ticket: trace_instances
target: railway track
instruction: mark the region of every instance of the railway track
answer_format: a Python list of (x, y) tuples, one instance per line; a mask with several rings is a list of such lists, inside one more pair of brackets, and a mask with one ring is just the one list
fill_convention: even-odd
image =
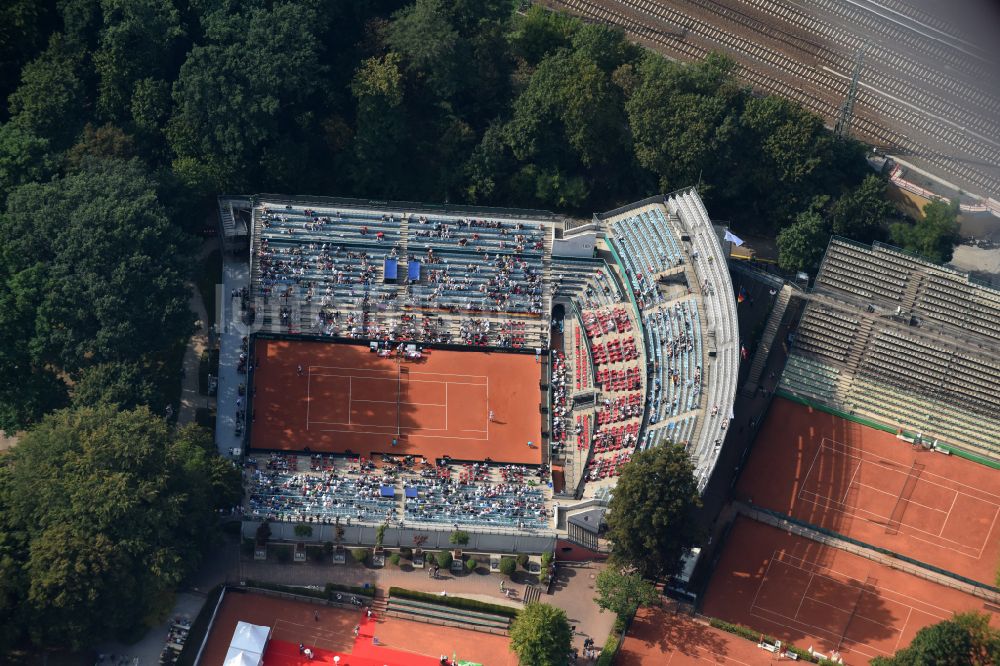
[[(814, 33), (849, 50), (865, 43), (861, 38), (831, 24), (825, 24), (785, 4), (771, 0), (740, 0), (779, 21), (792, 22), (798, 34), (726, 5), (724, 0), (682, 0), (719, 20), (711, 22), (653, 0), (552, 0), (548, 3), (564, 7), (588, 19), (619, 25), (633, 38), (680, 60), (700, 60), (711, 50), (693, 42), (695, 38), (732, 53), (738, 64), (736, 75), (760, 90), (792, 98), (830, 121), (838, 116), (840, 102), (848, 90), (851, 59), (809, 36)], [(1000, 180), (995, 174), (1000, 165), (1000, 127), (989, 118), (874, 68), (865, 68), (857, 100), (854, 129), (859, 137), (902, 154), (920, 157), (933, 166), (993, 194), (1000, 192)], [(1000, 102), (955, 79), (948, 80), (915, 61), (885, 52), (883, 61), (964, 100), (976, 103), (983, 111), (1000, 110)], [(886, 125), (887, 120), (946, 146), (944, 151), (912, 138)], [(779, 44), (784, 51), (738, 35), (739, 28), (746, 34), (748, 28)], [(821, 0), (824, 4), (837, 5), (838, 0)]]

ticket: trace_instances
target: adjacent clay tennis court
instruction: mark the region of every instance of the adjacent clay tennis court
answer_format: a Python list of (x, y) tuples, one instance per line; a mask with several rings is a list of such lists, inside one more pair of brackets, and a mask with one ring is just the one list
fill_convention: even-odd
[(763, 666), (773, 661), (774, 655), (759, 648), (755, 643), (711, 627), (684, 614), (674, 615), (672, 611), (659, 608), (648, 608), (639, 610), (615, 659), (616, 666), (646, 666), (650, 664), (670, 666), (702, 666), (707, 663), (741, 666)]
[[(816, 542), (742, 517), (736, 519), (701, 606), (705, 614), (748, 626), (803, 648), (810, 648), (828, 656), (838, 651), (848, 663), (861, 663), (880, 655), (888, 655), (907, 645), (920, 628), (951, 617), (954, 612), (991, 610), (983, 600)], [(1000, 626), (1000, 619), (993, 615), (993, 623)]]
[(737, 493), (757, 505), (781, 511), (796, 518), (991, 585), (999, 557), (1000, 475), (985, 466), (911, 445), (891, 435), (784, 399), (776, 399), (757, 439), (750, 459), (740, 478)]
[[(438, 666), (440, 655), (456, 656), (462, 660), (492, 666), (516, 666), (517, 658), (509, 649), (506, 637), (455, 628), (412, 622), (395, 618), (367, 619), (363, 610), (330, 608), (306, 602), (276, 598), (259, 594), (228, 591), (224, 599), (212, 628), (200, 663), (215, 666), (223, 663), (238, 620), (272, 628), (271, 639), (264, 655), (264, 666), (313, 666), (317, 664), (336, 664), (334, 658), (340, 656), (340, 666)], [(298, 648), (300, 643), (315, 653), (312, 660), (301, 654)], [(354, 636), (354, 626), (359, 626), (358, 637)]]
[(318, 342), (257, 339), (255, 350), (256, 363), (251, 448), (327, 452), (416, 454), (434, 458), (448, 455), (457, 460), (482, 460), (488, 457), (498, 462), (541, 463), (540, 366), (533, 355), (429, 349), (419, 361), (380, 357), (361, 345)]

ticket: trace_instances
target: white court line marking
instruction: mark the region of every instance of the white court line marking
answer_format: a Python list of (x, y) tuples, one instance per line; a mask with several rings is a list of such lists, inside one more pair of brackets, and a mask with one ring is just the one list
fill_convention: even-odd
[[(757, 612), (749, 611), (749, 615), (778, 625), (787, 629), (796, 628), (800, 631), (807, 632), (815, 632), (829, 636), (839, 640), (841, 639), (841, 635), (836, 634), (827, 629), (798, 620), (765, 608), (758, 607), (759, 610), (781, 619), (780, 621)], [(855, 652), (864, 656), (870, 659), (878, 655), (856, 647), (862, 645), (865, 647), (887, 655), (892, 653), (890, 653), (865, 643), (859, 643), (855, 642), (850, 649), (851, 652)], [(801, 629), (805, 627), (809, 629)]]
[(487, 376), (486, 391), (486, 405), (487, 413), (486, 434), (488, 440), (489, 438), (489, 432), (490, 420), (489, 415), (491, 408), (489, 398), (489, 379)]
[[(801, 557), (786, 553), (782, 553), (785, 558), (797, 560), (814, 568), (808, 568), (782, 560), (778, 561), (806, 572), (813, 572), (834, 582), (842, 582), (828, 575), (823, 571), (836, 574), (852, 580), (856, 580), (856, 576), (833, 568), (827, 565), (823, 565), (808, 561)], [(884, 586), (876, 585), (870, 586), (880, 593), (885, 592), (914, 601), (923, 606), (940, 611), (942, 620), (953, 616), (953, 610), (935, 605), (926, 601)], [(927, 614), (938, 616), (933, 612), (921, 611)], [(904, 604), (915, 608), (912, 604)], [(816, 569), (823, 569), (817, 572)]]
[(401, 402), (393, 400), (372, 400), (354, 399), (353, 402), (366, 403), (391, 404), (396, 404), (408, 406), (431, 406), (442, 407), (447, 405), (440, 403), (417, 403)]
[[(405, 433), (408, 438), (425, 437), (431, 437), (439, 439), (449, 439), (469, 441), (488, 441), (487, 437), (451, 436), (446, 435), (426, 434), (409, 432), (405, 429), (400, 429)], [(386, 435), (394, 434), (397, 430), (392, 426), (384, 426), (388, 429), (385, 431), (368, 431), (354, 430), (332, 429), (317, 429), (316, 432), (325, 432), (345, 434)], [(355, 424), (365, 427), (381, 427), (373, 425)]]
[[(381, 377), (369, 377), (352, 375), (325, 373), (313, 373), (320, 377), (329, 377), (354, 379), (376, 381), (392, 381), (395, 379), (389, 376)], [(443, 384), (448, 383), (466, 386), (475, 386), (484, 387), (488, 385), (480, 382), (451, 382), (446, 379), (442, 380), (431, 380), (409, 379), (406, 382), (411, 383)], [(448, 375), (442, 375), (444, 378)]]
[[(394, 374), (398, 371), (394, 368), (390, 369), (364, 368), (337, 366), (331, 366), (311, 365), (310, 368), (347, 370), (365, 373), (366, 372), (382, 372)], [(431, 376), (458, 377), (488, 379), (488, 376), (451, 373), (413, 372), (407, 373), (412, 376)]]
[(767, 568), (766, 566), (765, 571), (757, 590), (751, 602), (750, 608), (751, 611), (756, 604), (757, 598), (764, 583), (766, 581), (772, 564), (775, 560), (774, 555), (777, 551), (775, 550), (772, 554), (772, 558), (769, 558)]
[[(951, 490), (956, 490), (955, 486), (961, 486), (975, 491), (975, 493), (963, 493), (971, 496), (978, 500), (988, 504), (993, 503), (976, 495), (983, 494), (996, 498), (996, 504), (1000, 507), (1000, 495), (987, 491), (975, 486), (951, 479), (951, 478), (934, 472), (925, 470), (921, 474), (920, 480), (925, 482), (943, 486)], [(860, 456), (856, 456), (846, 452), (840, 451), (834, 447), (821, 444), (822, 447), (828, 448), (838, 454), (858, 459), (871, 464), (879, 464), (870, 460), (866, 460)], [(926, 479), (931, 476), (947, 481), (948, 483), (944, 484), (932, 481)], [(830, 441), (843, 446), (848, 446), (824, 437), (824, 441)], [(891, 461), (903, 466), (904, 463), (897, 461)], [(893, 470), (899, 473), (904, 473), (897, 470)]]
[(942, 538), (943, 531), (947, 525), (951, 515), (953, 509), (957, 501), (959, 493), (956, 491), (951, 505), (948, 510), (941, 528), (937, 536), (940, 538)]
[[(893, 492), (884, 490), (878, 487), (861, 483), (857, 483), (858, 487), (869, 489), (877, 493), (883, 494), (892, 497), (899, 497), (900, 493), (898, 492)], [(948, 513), (943, 508), (927, 505), (910, 499), (906, 501), (912, 505), (921, 507), (931, 511), (933, 511), (944, 514)], [(959, 491), (953, 491), (957, 497)], [(903, 491), (902, 487), (899, 491)], [(841, 503), (846, 504), (846, 502)]]
[(798, 615), (804, 602), (807, 598), (808, 592), (814, 579), (816, 574), (811, 572), (809, 575), (810, 576), (807, 585), (802, 594), (802, 597), (794, 615), (792, 619), (798, 619)]
[(857, 475), (863, 463), (859, 463), (855, 468), (848, 485), (844, 495), (843, 503), (847, 504), (846, 503), (848, 497), (852, 486)]
[(347, 426), (351, 424), (351, 414), (353, 410), (352, 382), (353, 381), (352, 377), (348, 376), (349, 384), (348, 396), (349, 400), (348, 418), (348, 422)]
[(907, 617), (899, 631), (899, 635), (893, 649), (893, 654), (898, 650), (899, 644), (912, 615), (913, 607), (911, 606), (907, 615)]
[(307, 396), (306, 403), (307, 407), (306, 420), (306, 430), (308, 431), (310, 427), (310, 423), (309, 416), (310, 418), (311, 395), (311, 370), (307, 375)]
[[(803, 491), (800, 491), (800, 500), (841, 512), (849, 516), (870, 520), (865, 514), (883, 521), (889, 522), (890, 518), (872, 511), (856, 506), (847, 506), (854, 511), (848, 511), (831, 505), (842, 504), (835, 499), (819, 495), (810, 491)], [(950, 542), (968, 550), (973, 550), (981, 553), (974, 558), (978, 559), (981, 555), (982, 549), (963, 544), (955, 540), (939, 537), (944, 541)], [(910, 524), (901, 521), (900, 525), (921, 533), (936, 537), (938, 536), (928, 531), (917, 528)], [(803, 497), (801, 493), (807, 493), (815, 495), (826, 502), (828, 504)], [(935, 544), (940, 547), (948, 550), (961, 551), (955, 548), (944, 546), (940, 544)], [(907, 536), (914, 538), (920, 539), (920, 537), (906, 531)], [(935, 542), (927, 541), (930, 544)]]
[(449, 383), (445, 382), (445, 426), (444, 430), (448, 430), (448, 406), (447, 408), (448, 400), (448, 389)]

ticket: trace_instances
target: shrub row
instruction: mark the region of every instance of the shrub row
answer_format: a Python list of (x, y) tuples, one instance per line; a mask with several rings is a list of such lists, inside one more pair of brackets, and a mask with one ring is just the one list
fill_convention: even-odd
[(322, 591), (303, 587), (288, 586), (264, 581), (249, 580), (245, 581), (248, 587), (254, 587), (325, 600), (333, 600), (336, 592), (344, 592), (373, 598), (375, 590), (373, 586), (366, 588), (335, 583), (327, 583)]
[(517, 616), (518, 612), (516, 608), (483, 602), (475, 600), (449, 596), (441, 596), (434, 594), (415, 591), (397, 587), (390, 587), (388, 596), (419, 601), (462, 610), (476, 611), (494, 614), (513, 619)]
[[(751, 641), (758, 642), (762, 639), (770, 644), (774, 644), (778, 640), (774, 637), (741, 625), (710, 617), (709, 622), (710, 626), (736, 635)], [(795, 653), (800, 659), (825, 666), (831, 665), (837, 663), (832, 661), (823, 659), (818, 659), (805, 650), (785, 643), (784, 647), (789, 652)]]
[(613, 632), (607, 638), (596, 663), (597, 666), (610, 666), (613, 662), (618, 650), (619, 644), (619, 635)]

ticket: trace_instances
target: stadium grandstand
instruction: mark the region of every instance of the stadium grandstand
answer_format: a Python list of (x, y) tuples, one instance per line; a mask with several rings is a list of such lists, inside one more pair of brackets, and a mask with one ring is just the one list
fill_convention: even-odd
[(243, 509), (248, 521), (308, 522), (365, 525), (385, 523), (397, 529), (461, 528), (473, 532), (560, 536), (578, 516), (606, 504), (620, 469), (636, 451), (671, 441), (683, 444), (692, 456), (701, 489), (708, 483), (732, 417), (740, 356), (735, 300), (722, 245), (697, 192), (692, 189), (652, 198), (584, 220), (568, 220), (545, 212), (263, 195), (220, 200), (221, 233), (239, 249), (239, 234), (248, 234), (249, 268), (227, 271), (230, 309), (221, 355), (236, 367), (220, 373), (220, 406), (232, 395), (234, 412), (219, 415), (219, 448), (243, 456), (249, 494)]
[(930, 446), (945, 450), (952, 446), (996, 461), (1000, 459), (1000, 291), (977, 283), (966, 274), (916, 258), (896, 248), (879, 243), (869, 246), (834, 237), (828, 246), (808, 302), (799, 322), (780, 386), (786, 392), (849, 413), (855, 413), (896, 428)]

